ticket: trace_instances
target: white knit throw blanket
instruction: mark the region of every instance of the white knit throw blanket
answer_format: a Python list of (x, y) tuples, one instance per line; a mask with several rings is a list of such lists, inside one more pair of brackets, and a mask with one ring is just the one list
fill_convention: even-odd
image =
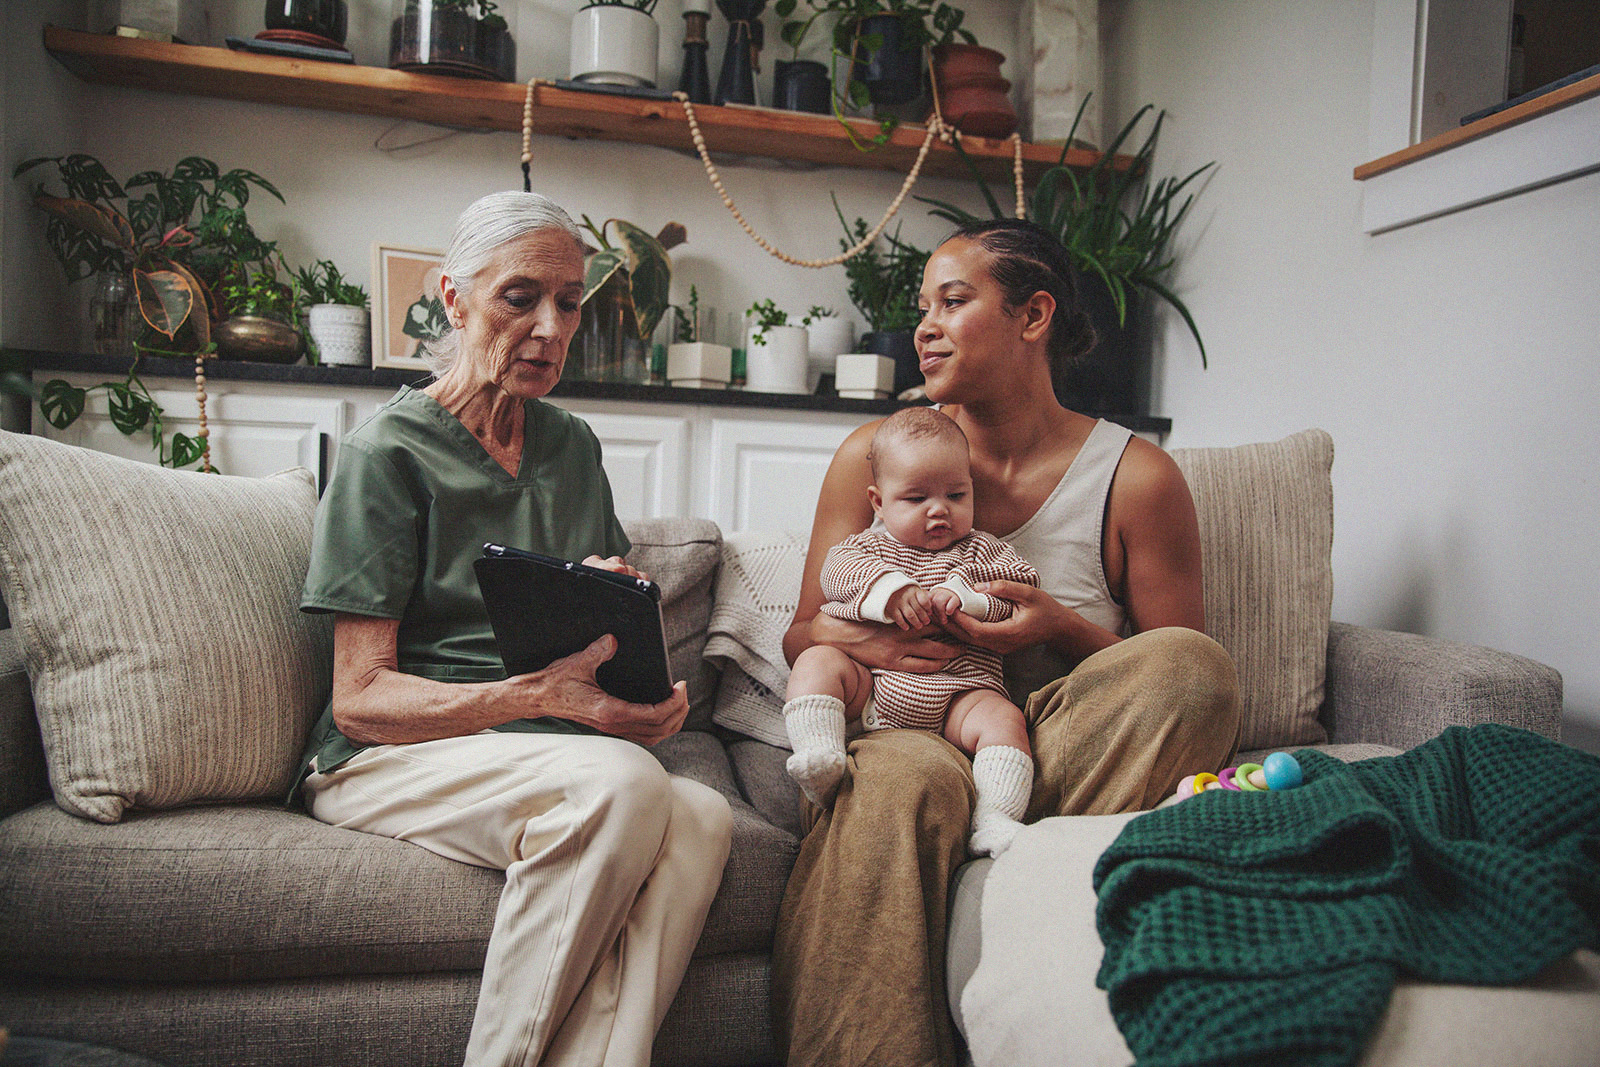
[(782, 748), (790, 748), (782, 717), (783, 696), (789, 673), (782, 649), (782, 638), (796, 611), (807, 545), (799, 535), (743, 532), (725, 536), (704, 656), (720, 667), (722, 678), (711, 718), (719, 725)]

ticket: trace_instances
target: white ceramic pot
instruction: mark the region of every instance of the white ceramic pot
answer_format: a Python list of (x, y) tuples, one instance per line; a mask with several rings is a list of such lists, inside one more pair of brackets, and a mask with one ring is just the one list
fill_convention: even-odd
[(614, 4), (586, 6), (575, 14), (572, 24), (570, 46), (570, 77), (575, 80), (632, 86), (654, 87), (656, 83), (659, 28), (650, 14), (636, 8)]
[(895, 364), (891, 358), (874, 354), (849, 353), (837, 356), (835, 361), (836, 389), (840, 397), (862, 399), (884, 399), (891, 395), (894, 380)]
[(668, 345), (666, 375), (670, 385), (685, 388), (726, 389), (730, 378), (732, 349), (727, 346), (706, 342), (676, 343)]
[(809, 353), (808, 381), (810, 385), (809, 392), (815, 392), (821, 374), (835, 372), (835, 360), (837, 356), (850, 352), (855, 342), (853, 323), (849, 319), (827, 315), (807, 325)]
[(315, 304), (308, 309), (308, 327), (312, 338), (318, 347), (322, 364), (356, 366), (368, 366), (371, 362), (370, 331), (370, 316), (367, 308), (336, 304)]
[(754, 344), (754, 332), (746, 355), (746, 389), (754, 392), (807, 394), (811, 391), (806, 388), (808, 364), (808, 334), (805, 328), (797, 326), (776, 326), (765, 329), (763, 343)]

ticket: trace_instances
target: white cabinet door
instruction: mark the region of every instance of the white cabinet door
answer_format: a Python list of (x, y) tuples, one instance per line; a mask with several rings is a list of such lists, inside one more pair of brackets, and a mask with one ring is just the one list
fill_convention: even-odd
[[(224, 474), (259, 477), (297, 466), (306, 467), (317, 476), (319, 489), (330, 470), (332, 448), (347, 423), (347, 402), (340, 399), (238, 392), (208, 388), (207, 416), (212, 465)], [(64, 431), (51, 427), (35, 412), (35, 431), (56, 440), (152, 464), (158, 460), (147, 430), (126, 437), (111, 423), (103, 395), (95, 393), (82, 416)], [(150, 392), (163, 409), (166, 434), (181, 432), (193, 437), (198, 429), (198, 414), (193, 389), (153, 387)], [(80, 375), (65, 375), (76, 386), (90, 385), (102, 379)]]
[(753, 529), (808, 534), (813, 521), (818, 494), (834, 452), (852, 430), (867, 419), (856, 416), (831, 416), (797, 413), (781, 419), (719, 418), (711, 419), (708, 516), (718, 523), (724, 533)]
[(652, 415), (601, 411), (591, 404), (561, 403), (588, 423), (602, 444), (604, 468), (611, 486), (616, 514), (623, 520), (688, 515), (689, 463), (691, 432), (689, 419), (680, 415)]

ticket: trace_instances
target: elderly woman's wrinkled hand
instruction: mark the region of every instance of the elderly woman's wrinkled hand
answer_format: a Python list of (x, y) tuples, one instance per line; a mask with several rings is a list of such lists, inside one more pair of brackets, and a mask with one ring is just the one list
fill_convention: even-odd
[(599, 687), (594, 676), (599, 667), (614, 655), (618, 644), (613, 636), (606, 634), (583, 650), (556, 661), (544, 669), (508, 679), (519, 706), (526, 706), (526, 717), (550, 716), (591, 726), (605, 733), (649, 747), (680, 731), (688, 709), (685, 682), (676, 683), (670, 696), (658, 704), (634, 704), (609, 695)]
[(623, 574), (645, 580), (649, 580), (649, 575), (625, 563), (621, 557), (615, 556), (602, 558), (597, 555), (590, 555), (581, 561), (582, 565), (594, 568)]

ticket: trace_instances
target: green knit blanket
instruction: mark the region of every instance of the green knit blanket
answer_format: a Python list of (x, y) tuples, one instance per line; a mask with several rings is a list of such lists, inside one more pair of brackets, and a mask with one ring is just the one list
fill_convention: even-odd
[(1341, 1065), (1356, 1063), (1400, 975), (1441, 982), (1499, 985), (1522, 981), (1579, 947), (1600, 948), (1600, 759), (1524, 730), (1492, 724), (1453, 728), (1405, 754), (1346, 764), (1313, 750), (1298, 752), (1306, 784), (1280, 793), (1211, 791), (1133, 820), (1096, 863), (1097, 925), (1106, 949), (1097, 979), (1139, 1067), (1272, 1064)]

